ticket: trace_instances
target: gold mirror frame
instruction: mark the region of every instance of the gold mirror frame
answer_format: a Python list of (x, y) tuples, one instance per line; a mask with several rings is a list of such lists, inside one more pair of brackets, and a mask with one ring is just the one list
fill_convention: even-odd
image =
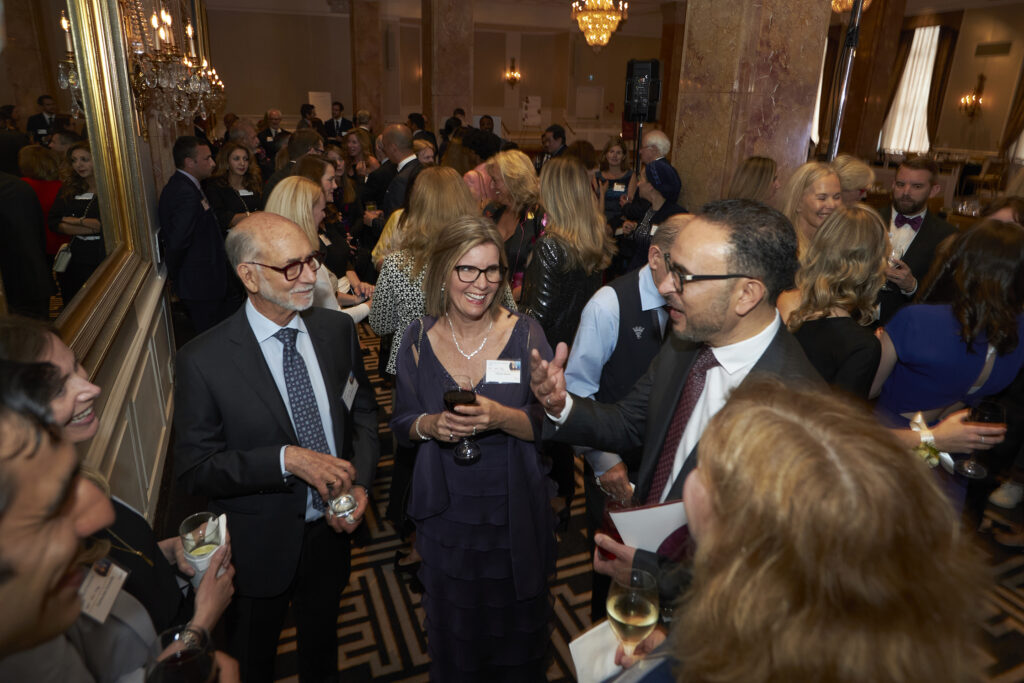
[(101, 211), (107, 243), (116, 245), (89, 280), (86, 286), (57, 319), (56, 323), (63, 338), (91, 373), (101, 364), (149, 271), (153, 266), (152, 212), (148, 202), (142, 172), (127, 70), (127, 61), (118, 0), (67, 0), (77, 62), (81, 78), (86, 122), (90, 137)]

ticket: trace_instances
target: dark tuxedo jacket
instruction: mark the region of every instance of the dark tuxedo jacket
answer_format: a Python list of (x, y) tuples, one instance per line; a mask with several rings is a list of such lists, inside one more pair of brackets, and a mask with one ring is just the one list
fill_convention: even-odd
[(363, 200), (364, 205), (370, 202), (375, 203), (378, 208), (383, 208), (384, 198), (388, 188), (397, 173), (396, 165), (386, 158), (377, 169), (368, 174), (364, 185)]
[(52, 276), (46, 253), (46, 220), (36, 193), (26, 181), (7, 173), (0, 172), (0, 275), (7, 299), (7, 305), (10, 312), (41, 319), (48, 319), (50, 297), (54, 289)]
[(414, 158), (401, 169), (394, 177), (389, 184), (381, 207), (384, 213), (383, 218), (385, 222), (395, 210), (404, 206), (406, 195), (415, 177), (423, 167), (418, 159)]
[(353, 126), (352, 121), (346, 118), (341, 119), (340, 124), (336, 123), (335, 119), (331, 118), (324, 123), (325, 136), (327, 140), (339, 141), (346, 131), (350, 130)]
[(57, 120), (57, 115), (54, 115), (52, 123), (48, 124), (45, 116), (41, 111), (29, 117), (26, 127), (27, 132), (35, 143), (42, 143), (44, 137), (50, 135), (56, 130)]
[[(648, 369), (625, 398), (613, 404), (605, 404), (573, 395), (573, 406), (567, 421), (558, 428), (549, 420), (545, 421), (543, 439), (593, 447), (617, 453), (626, 453), (641, 447), (641, 462), (625, 462), (630, 471), (638, 470), (635, 495), (641, 501), (646, 498), (672, 417), (680, 398), (699, 346), (679, 339), (673, 335), (664, 345)], [(774, 375), (787, 384), (808, 384), (825, 389), (826, 385), (805, 355), (797, 340), (782, 326), (749, 374), (748, 378), (761, 374)], [(647, 570), (659, 577), (660, 589), (663, 595), (675, 594), (684, 580), (664, 559), (647, 551), (637, 550), (633, 567)], [(691, 452), (685, 461), (682, 470), (672, 483), (666, 500), (680, 500), (686, 477), (696, 465), (696, 452)]]
[(278, 139), (283, 135), (291, 133), (283, 128), (278, 131), (276, 136), (272, 134), (269, 127), (258, 132), (257, 135), (260, 146), (264, 149), (265, 153), (271, 164), (274, 162), (278, 149)]
[(198, 187), (183, 173), (175, 171), (161, 193), (158, 208), (161, 242), (168, 268), (168, 272), (176, 293), (183, 299), (218, 301), (226, 295), (228, 283), (228, 267), (223, 235), (214, 212)]
[[(175, 462), (177, 478), (190, 494), (210, 497), (210, 511), (227, 514), (236, 571), (235, 585), (241, 595), (267, 598), (284, 592), (296, 574), (303, 536), (308, 485), (296, 476), (281, 476), (280, 448), (299, 443), (286, 410), (287, 397), (280, 394), (250, 326), (243, 306), (231, 317), (182, 347), (176, 359)], [(353, 321), (347, 314), (315, 307), (301, 313), (314, 348), (330, 402), (334, 441), (338, 455), (356, 467), (356, 482), (371, 488), (379, 452), (376, 401), (365, 371)], [(341, 397), (351, 372), (359, 386), (350, 411)], [(331, 572), (345, 569), (324, 567)]]
[[(919, 284), (927, 274), (931, 267), (937, 246), (947, 237), (956, 233), (956, 228), (932, 213), (927, 211), (921, 227), (902, 259), (910, 269)], [(906, 296), (890, 283), (886, 288), (880, 291), (878, 299), (881, 306), (879, 322), (884, 325), (899, 309), (912, 301), (914, 295)], [(888, 230), (891, 221), (892, 210), (891, 206), (880, 214)]]

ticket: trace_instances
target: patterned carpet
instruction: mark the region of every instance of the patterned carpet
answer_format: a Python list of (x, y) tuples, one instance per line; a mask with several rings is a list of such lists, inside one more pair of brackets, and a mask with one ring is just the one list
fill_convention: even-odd
[[(380, 420), (382, 455), (373, 492), (373, 506), (366, 518), (366, 543), (354, 552), (352, 578), (343, 598), (338, 637), (343, 682), (427, 682), (428, 660), (420, 596), (410, 590), (407, 579), (393, 570), (394, 553), (402, 544), (382, 515), (387, 505), (392, 465), (390, 431), (387, 425), (392, 399), (378, 373), (379, 341), (364, 323), (360, 325), (360, 340), (368, 354), (363, 357), (381, 407)], [(1024, 681), (1024, 555), (996, 546), (987, 534), (979, 536), (979, 547), (995, 573), (996, 585), (987, 602), (989, 614), (983, 627), (988, 681), (1003, 683)], [(548, 681), (574, 681), (574, 673), (567, 643), (589, 625), (590, 558), (585, 546), (581, 473), (577, 472), (577, 495), (568, 532), (560, 539), (556, 578), (552, 585), (555, 619), (548, 672)], [(277, 668), (278, 681), (296, 681), (295, 629), (289, 622), (281, 635)], [(989, 511), (989, 518), (997, 525), (1015, 521)]]

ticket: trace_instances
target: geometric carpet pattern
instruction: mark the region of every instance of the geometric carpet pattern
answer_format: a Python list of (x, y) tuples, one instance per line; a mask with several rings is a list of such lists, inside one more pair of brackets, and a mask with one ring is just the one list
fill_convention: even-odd
[[(353, 550), (351, 581), (343, 596), (338, 627), (339, 659), (344, 683), (360, 683), (364, 681), (399, 682), (428, 682), (428, 659), (420, 596), (411, 590), (406, 577), (393, 571), (393, 557), (402, 543), (382, 514), (387, 505), (391, 473), (391, 433), (388, 426), (392, 399), (378, 372), (379, 341), (365, 323), (359, 325), (360, 341), (367, 353), (363, 358), (381, 408), (379, 425), (382, 453), (373, 492), (373, 504), (365, 519), (362, 546)], [(992, 542), (989, 534), (978, 535), (978, 546), (992, 570), (996, 584), (987, 599), (983, 638), (986, 655), (987, 680), (996, 683), (1024, 682), (1024, 553), (1010, 551)], [(574, 675), (567, 643), (590, 626), (589, 612), (591, 559), (585, 545), (582, 479), (577, 471), (577, 490), (568, 531), (559, 538), (557, 574), (551, 586), (554, 603), (554, 622), (549, 656), (548, 681), (574, 681)], [(289, 619), (281, 635), (276, 672), (279, 681), (296, 681), (295, 630)], [(988, 522), (998, 527), (1020, 520), (991, 509), (987, 514)]]

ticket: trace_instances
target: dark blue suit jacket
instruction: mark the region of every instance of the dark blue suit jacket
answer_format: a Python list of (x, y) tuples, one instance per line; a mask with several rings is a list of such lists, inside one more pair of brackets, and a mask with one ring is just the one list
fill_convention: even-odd
[(160, 195), (158, 212), (161, 229), (161, 243), (175, 292), (183, 299), (202, 300), (219, 300), (226, 295), (228, 270), (224, 239), (215, 215), (199, 188), (183, 173), (176, 171), (168, 181)]

